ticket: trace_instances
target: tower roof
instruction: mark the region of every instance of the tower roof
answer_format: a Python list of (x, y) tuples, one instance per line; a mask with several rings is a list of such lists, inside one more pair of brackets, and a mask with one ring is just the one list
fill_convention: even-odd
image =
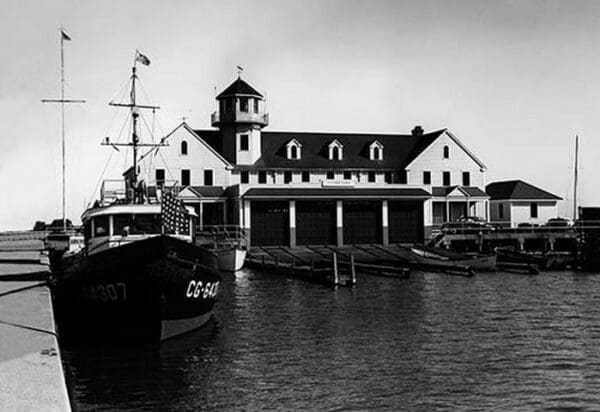
[(242, 94), (243, 95), (252, 95), (262, 97), (264, 96), (256, 90), (246, 82), (240, 78), (238, 78), (222, 92), (217, 96), (217, 100), (223, 97)]

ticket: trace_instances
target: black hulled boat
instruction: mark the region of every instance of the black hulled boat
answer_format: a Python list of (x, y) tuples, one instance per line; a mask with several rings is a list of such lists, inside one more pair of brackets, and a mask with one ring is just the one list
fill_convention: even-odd
[[(52, 253), (51, 265), (55, 281), (52, 289), (56, 320), (60, 337), (66, 341), (84, 340), (157, 342), (201, 327), (210, 319), (218, 294), (221, 280), (215, 255), (195, 245), (193, 241), (193, 212), (186, 209), (177, 198), (173, 190), (161, 188), (150, 196), (142, 182), (138, 179), (137, 150), (140, 145), (137, 122), (140, 109), (153, 107), (137, 105), (135, 100), (136, 66), (134, 62), (131, 78), (131, 103), (116, 105), (130, 108), (132, 123), (132, 142), (120, 144), (104, 141), (111, 146), (124, 145), (133, 148), (133, 167), (126, 172), (123, 181), (105, 181), (102, 186), (100, 200), (83, 213), (84, 247), (78, 252)], [(148, 59), (136, 52), (135, 62), (149, 63)]]

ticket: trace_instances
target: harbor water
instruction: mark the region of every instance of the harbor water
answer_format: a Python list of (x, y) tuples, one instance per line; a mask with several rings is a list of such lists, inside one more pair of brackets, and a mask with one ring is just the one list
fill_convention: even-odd
[(255, 271), (246, 271), (226, 277), (213, 323), (203, 329), (165, 342), (161, 346), (62, 348), (74, 410), (155, 409), (179, 410), (338, 409), (541, 409), (597, 407), (600, 403), (600, 275), (565, 272), (544, 272), (538, 276), (499, 273), (479, 274), (473, 278), (414, 272), (405, 280), (359, 276), (357, 288), (331, 288)]

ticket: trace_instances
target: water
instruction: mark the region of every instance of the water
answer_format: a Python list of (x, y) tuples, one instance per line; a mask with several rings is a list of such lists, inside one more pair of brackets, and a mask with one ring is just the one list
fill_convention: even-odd
[(334, 289), (274, 275), (248, 271), (228, 278), (213, 323), (204, 329), (166, 342), (161, 347), (101, 348), (63, 352), (74, 407), (79, 410), (102, 409), (160, 409), (181, 410), (222, 409), (424, 409), (540, 409), (596, 407), (600, 402), (600, 276), (548, 271), (537, 276), (484, 273), (473, 278), (414, 272), (409, 281), (359, 276), (356, 289)]

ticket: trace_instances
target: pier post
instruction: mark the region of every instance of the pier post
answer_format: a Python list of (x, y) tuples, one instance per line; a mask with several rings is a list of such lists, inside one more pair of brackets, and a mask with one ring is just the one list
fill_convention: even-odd
[(294, 200), (290, 200), (289, 203), (289, 244), (291, 248), (297, 247), (296, 246), (296, 203)]
[(352, 285), (355, 285), (356, 283), (356, 277), (355, 264), (354, 255), (352, 254), (350, 254), (351, 275), (352, 279)]
[(550, 251), (554, 251), (555, 247), (555, 243), (556, 239), (554, 237), (550, 237), (548, 241), (549, 243), (549, 247)]
[(524, 249), (525, 239), (521, 237), (522, 238), (518, 238), (518, 242), (519, 248), (520, 251), (524, 251)]
[(333, 263), (334, 285), (336, 285), (337, 286), (339, 282), (338, 267), (337, 255), (336, 252), (333, 252), (332, 257)]

